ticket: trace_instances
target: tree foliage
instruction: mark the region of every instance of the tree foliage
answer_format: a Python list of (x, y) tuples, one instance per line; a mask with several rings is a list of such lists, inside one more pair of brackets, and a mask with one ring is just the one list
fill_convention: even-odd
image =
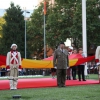
[[(100, 14), (100, 1), (98, 0), (86, 0), (86, 13), (87, 29), (87, 43), (89, 48), (89, 45), (93, 44), (100, 45), (100, 33), (99, 35), (100, 27), (100, 19), (98, 17)], [(82, 45), (82, 0), (74, 0), (74, 3), (73, 0), (63, 0), (64, 1), (61, 0), (56, 0), (57, 2), (62, 2), (62, 3), (61, 5), (63, 5), (63, 1), (64, 3), (65, 2), (67, 2), (69, 6), (70, 2), (72, 4), (71, 8), (73, 8), (74, 12), (73, 10), (73, 15), (72, 22), (73, 20), (72, 24), (73, 23), (71, 27), (70, 26), (71, 32), (71, 34), (70, 34), (73, 38), (73, 39), (77, 40), (75, 41), (79, 47), (80, 46)]]
[(55, 3), (54, 8), (53, 6), (51, 14), (49, 14), (47, 22), (47, 29), (48, 33), (47, 36), (48, 42), (52, 48), (53, 45), (53, 48), (55, 44), (57, 45), (60, 41), (64, 41), (62, 42), (66, 41), (67, 38), (72, 38), (71, 31), (71, 29), (73, 25), (74, 8), (74, 4), (70, 2), (67, 4), (63, 4)]
[(12, 43), (16, 43), (18, 45), (18, 49), (21, 53), (22, 57), (24, 57), (24, 25), (25, 27), (24, 22), (24, 18), (23, 14), (22, 16), (23, 12), (18, 5), (16, 7), (13, 2), (12, 4), (11, 2), (10, 6), (6, 11), (6, 16), (5, 14), (4, 18), (6, 22), (6, 24), (4, 24), (2, 28), (3, 28), (3, 35), (0, 48), (0, 52), (1, 54), (6, 55), (6, 54), (10, 49), (10, 47)]
[[(29, 49), (30, 47), (31, 53), (35, 54), (33, 56), (37, 55), (37, 57), (42, 58), (43, 58), (43, 54), (44, 42), (44, 19), (43, 8), (43, 4), (42, 2), (38, 8), (34, 10), (34, 12), (31, 16), (31, 21), (28, 22), (27, 31), (29, 38), (28, 45)], [(47, 21), (47, 17), (46, 15), (46, 19)], [(47, 5), (48, 7), (48, 2)]]
[(87, 0), (87, 40), (88, 44), (93, 44), (100, 45), (100, 17), (99, 19), (100, 11), (100, 1), (98, 0)]
[[(49, 5), (47, 9), (46, 20), (46, 42), (51, 48), (55, 48), (56, 45), (61, 41), (65, 42), (67, 38), (73, 38), (73, 40), (74, 44), (78, 47), (82, 47), (82, 1), (80, 0), (56, 0), (57, 2), (52, 6), (53, 5)], [(100, 45), (99, 44), (100, 38), (99, 34), (98, 34), (100, 30), (99, 26), (100, 26), (98, 15), (100, 15), (100, 4), (99, 0), (87, 0), (86, 2), (87, 10), (86, 8), (87, 16), (87, 39), (88, 47), (92, 44)], [(37, 48), (40, 48), (41, 51), (43, 47), (43, 4), (36, 9), (32, 16), (31, 31), (33, 38), (35, 39), (32, 46), (35, 48), (35, 52)], [(36, 44), (36, 45), (33, 44), (37, 43)], [(37, 37), (39, 38), (36, 38)], [(96, 38), (93, 38), (94, 37)], [(39, 42), (40, 41), (42, 42)]]
[[(62, 42), (66, 41), (67, 38), (73, 38), (73, 40), (74, 44), (78, 47), (81, 47), (82, 45), (82, 0), (54, 0), (56, 1), (54, 5), (50, 4), (47, 3), (47, 12), (45, 18), (46, 16), (46, 45), (50, 46), (51, 48), (55, 48), (55, 47), (59, 42), (64, 41)], [(3, 38), (2, 43), (4, 46), (6, 50), (10, 46), (12, 42), (16, 42), (18, 44), (19, 48), (23, 53), (24, 56), (24, 22), (22, 14), (22, 12), (18, 6), (16, 7), (11, 5), (11, 7), (7, 10), (7, 14), (5, 17), (6, 22), (7, 22), (3, 27)], [(33, 53), (39, 56), (42, 55), (43, 55), (44, 41), (44, 21), (43, 16), (44, 18), (43, 11), (43, 3), (41, 3), (40, 6), (39, 6), (36, 8), (31, 16), (31, 20), (29, 21), (27, 21), (27, 46), (32, 55)], [(87, 40), (88, 48), (91, 44), (100, 45), (100, 33), (99, 35), (100, 29), (100, 20), (98, 17), (100, 14), (100, 1), (98, 0), (86, 0), (86, 11), (87, 29)], [(20, 13), (20, 14), (16, 11), (18, 10)], [(17, 19), (17, 15), (21, 15), (18, 17)], [(1, 49), (4, 50), (4, 48)], [(8, 38), (9, 36), (9, 40)]]
[(43, 44), (43, 5), (42, 3), (40, 7), (39, 5), (39, 8), (34, 10), (34, 12), (31, 16), (31, 21), (28, 22), (28, 26), (29, 24), (27, 31), (28, 34), (30, 39), (29, 38), (28, 44), (30, 47), (31, 53), (34, 53), (34, 57), (36, 54), (38, 57), (41, 52), (42, 54)]

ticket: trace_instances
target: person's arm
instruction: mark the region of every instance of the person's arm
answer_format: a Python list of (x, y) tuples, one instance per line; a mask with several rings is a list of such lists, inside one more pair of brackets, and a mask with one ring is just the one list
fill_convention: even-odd
[(67, 65), (69, 68), (69, 58), (67, 54)]
[(6, 68), (8, 72), (10, 69), (10, 57), (9, 59), (10, 55), (9, 57), (9, 52), (7, 53), (6, 64)]
[(18, 58), (19, 64), (21, 67), (21, 55), (19, 51), (18, 53)]
[(53, 63), (53, 67), (58, 67), (56, 65), (56, 61), (57, 55), (56, 51), (54, 52)]
[(21, 71), (22, 70), (21, 61), (21, 55), (19, 51), (18, 53), (18, 57), (19, 65), (19, 69), (17, 70)]

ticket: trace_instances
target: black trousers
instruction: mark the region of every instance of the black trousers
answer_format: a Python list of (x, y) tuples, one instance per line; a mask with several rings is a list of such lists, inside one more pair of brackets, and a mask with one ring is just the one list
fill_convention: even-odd
[(64, 86), (65, 85), (66, 77), (66, 69), (57, 69), (57, 85), (60, 86)]
[(82, 80), (86, 80), (85, 79), (84, 71), (85, 67), (84, 65), (78, 65), (78, 77), (80, 82), (81, 78), (81, 74), (82, 76)]
[(73, 80), (76, 80), (76, 72), (77, 66), (73, 66), (72, 69), (72, 74)]

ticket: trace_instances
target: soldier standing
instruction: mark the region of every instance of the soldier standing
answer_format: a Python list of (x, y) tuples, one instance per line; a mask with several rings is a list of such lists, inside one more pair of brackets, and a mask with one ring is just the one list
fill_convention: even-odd
[(65, 48), (65, 44), (64, 43), (60, 43), (59, 48), (55, 50), (54, 55), (53, 62), (53, 66), (56, 67), (57, 67), (57, 86), (60, 87), (65, 87), (66, 75), (66, 70), (68, 66), (69, 68), (69, 61), (68, 56), (68, 52)]
[(19, 68), (21, 71), (21, 57), (20, 52), (17, 51), (16, 48), (17, 50), (17, 45), (16, 44), (12, 44), (11, 47), (11, 51), (7, 53), (6, 64), (7, 68), (6, 66), (8, 72), (9, 71), (10, 72), (9, 75), (8, 79), (10, 80), (10, 90), (12, 90), (17, 89), (17, 85), (18, 75), (19, 73), (18, 72)]

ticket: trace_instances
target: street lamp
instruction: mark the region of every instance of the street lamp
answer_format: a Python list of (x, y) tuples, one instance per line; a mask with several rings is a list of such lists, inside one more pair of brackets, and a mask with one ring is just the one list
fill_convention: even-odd
[(26, 13), (30, 13), (28, 10), (27, 12), (25, 7), (24, 11), (25, 15), (24, 17), (25, 23), (25, 59), (27, 57), (26, 52), (26, 47), (27, 49), (26, 44), (26, 19), (27, 21), (26, 17)]

